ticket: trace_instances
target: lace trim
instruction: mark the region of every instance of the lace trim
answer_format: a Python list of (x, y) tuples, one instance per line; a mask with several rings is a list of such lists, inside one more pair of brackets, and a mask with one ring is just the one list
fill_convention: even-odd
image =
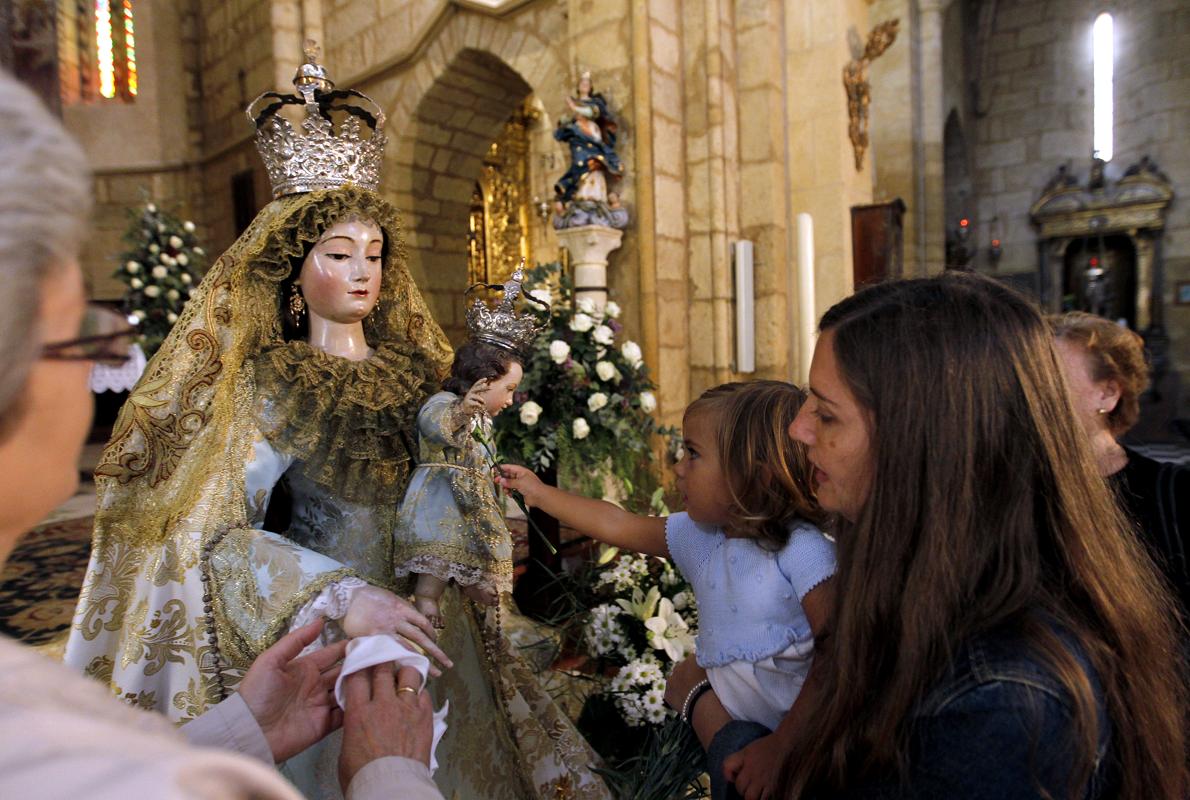
[(478, 585), (502, 593), (513, 591), (511, 575), (500, 572), (493, 572), (428, 555), (414, 556), (395, 570), (396, 575), (401, 578), (411, 574), (429, 574), (446, 581), (454, 581), (460, 586)]

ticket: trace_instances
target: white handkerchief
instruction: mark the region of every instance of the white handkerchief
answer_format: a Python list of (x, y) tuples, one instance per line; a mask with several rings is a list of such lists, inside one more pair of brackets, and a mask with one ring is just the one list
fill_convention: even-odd
[[(391, 634), (356, 637), (348, 643), (342, 670), (336, 682), (334, 692), (336, 700), (341, 708), (346, 708), (343, 686), (344, 679), (349, 675), (379, 664), (393, 662), (402, 667), (413, 667), (419, 672), (423, 689), (427, 679), (429, 660), (426, 656), (411, 649)], [(433, 713), (433, 735), (429, 768), (432, 777), (437, 768), (436, 749), (447, 728), (445, 720), (449, 709), (449, 701), (445, 701), (441, 709)]]

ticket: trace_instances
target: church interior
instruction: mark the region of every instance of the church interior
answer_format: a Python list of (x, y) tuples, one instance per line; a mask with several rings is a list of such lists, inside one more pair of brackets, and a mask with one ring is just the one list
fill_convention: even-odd
[[(247, 106), (262, 92), (289, 92), (296, 68), (314, 52), (337, 86), (363, 92), (380, 107), (387, 142), (379, 191), (400, 213), (409, 271), (452, 345), (467, 341), (463, 290), (474, 283), (502, 284), (519, 266), (555, 263), (620, 308), (618, 322), (651, 371), (658, 425), (680, 426), (685, 407), (711, 385), (754, 378), (805, 381), (818, 315), (865, 283), (972, 270), (1012, 286), (1047, 312), (1084, 311), (1111, 319), (1143, 336), (1152, 379), (1129, 441), (1165, 459), (1190, 462), (1190, 7), (1180, 0), (632, 0), (0, 0), (0, 63), (36, 90), (82, 145), (93, 169), (95, 212), (81, 262), (90, 299), (122, 310), (130, 278), (122, 273), (131, 217), (150, 204), (185, 222), (194, 244), (213, 264), (272, 199)], [(81, 493), (50, 517), (0, 577), (0, 630), (53, 652), (62, 645), (85, 568), (95, 490), (88, 479), (131, 384), (96, 392), (96, 421), (84, 458)], [(583, 91), (600, 97), (621, 169), (608, 169), (599, 208), (618, 213), (605, 238), (580, 241), (563, 215), (559, 184), (572, 158), (559, 133)], [(521, 560), (534, 536), (518, 518)]]

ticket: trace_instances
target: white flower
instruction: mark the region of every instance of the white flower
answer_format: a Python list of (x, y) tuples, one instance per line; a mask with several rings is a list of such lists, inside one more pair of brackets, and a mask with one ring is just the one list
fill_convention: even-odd
[(183, 222), (183, 229), (188, 233), (193, 233), (196, 228), (195, 224), (191, 221), (188, 220)]
[(180, 294), (176, 289), (171, 289), (167, 291), (166, 296), (170, 301), (176, 301), (180, 298)]
[(177, 314), (173, 312), (169, 312), (167, 315), (167, 321), (171, 324), (176, 323), (178, 318)]
[(169, 239), (169, 243), (172, 248), (177, 249), (181, 248), (184, 243), (182, 239), (176, 235), (171, 235)]
[(161, 263), (172, 266), (177, 264), (176, 258), (166, 253), (162, 253), (160, 257)]
[(157, 208), (154, 203), (150, 203), (146, 205), (146, 211), (152, 214), (157, 213)]
[(586, 332), (590, 330), (595, 326), (592, 317), (584, 313), (577, 313), (569, 324), (570, 329), (576, 332)]
[(158, 265), (151, 270), (152, 277), (159, 280), (168, 276), (168, 269), (164, 266)]
[(672, 602), (674, 609), (680, 611), (685, 609), (689, 605), (690, 599), (689, 594), (685, 590), (674, 595)]
[(613, 301), (608, 301), (604, 310), (607, 317), (610, 318), (615, 319), (619, 317), (621, 313), (621, 309), (619, 305)]
[(620, 598), (615, 601), (625, 612), (643, 621), (652, 618), (661, 598), (659, 589), (655, 586), (651, 588), (646, 596), (639, 587), (634, 587), (631, 601)]
[(601, 380), (606, 381), (610, 381), (617, 376), (617, 371), (615, 367), (611, 362), (605, 361), (598, 361), (595, 366), (596, 373)]
[(145, 311), (137, 309), (132, 312), (131, 317), (134, 318), (137, 323), (143, 322), (146, 317)]
[(159, 296), (161, 292), (160, 287), (153, 285), (145, 288), (143, 293), (147, 296), (151, 298), (155, 298)]
[(621, 352), (628, 364), (634, 368), (638, 367), (643, 361), (643, 354), (639, 345), (632, 341), (626, 341), (621, 348)]
[(539, 288), (530, 291), (528, 294), (532, 297), (544, 303), (548, 306), (552, 305), (552, 296), (551, 291), (547, 288)]
[(586, 438), (589, 434), (591, 429), (585, 418), (579, 417), (572, 422), (572, 435), (574, 439), (579, 440)]
[(650, 391), (645, 391), (640, 394), (640, 408), (646, 413), (652, 413), (657, 408), (657, 402), (654, 394)]
[(541, 406), (533, 401), (530, 400), (523, 403), (520, 410), (520, 419), (521, 423), (529, 427), (536, 425), (543, 410)]
[(140, 279), (136, 278), (132, 278), (129, 284), (132, 289), (137, 290), (141, 289), (144, 284)]
[(158, 233), (165, 233), (165, 225), (159, 221), (156, 225), (156, 229)]
[(580, 312), (587, 315), (594, 315), (596, 312), (596, 308), (594, 300), (588, 297), (577, 299), (576, 304), (576, 309)]
[(131, 260), (125, 263), (125, 268), (128, 273), (133, 274), (137, 273), (141, 269), (141, 265), (136, 261)]
[(593, 332), (592, 337), (596, 343), (603, 345), (611, 345), (614, 339), (614, 333), (611, 328), (605, 325), (599, 325)]
[(189, 260), (185, 253), (179, 253), (175, 258), (176, 263), (183, 266), (187, 265)]
[(694, 637), (689, 631), (688, 625), (676, 611), (672, 602), (667, 598), (662, 598), (659, 605), (658, 615), (645, 621), (645, 627), (649, 630), (648, 639), (654, 649), (664, 650), (669, 658), (675, 662), (681, 661), (694, 648)]
[(190, 284), (192, 280), (190, 273), (182, 272), (179, 277), (180, 281), (184, 284)]
[(607, 395), (601, 392), (596, 392), (589, 397), (587, 403), (588, 407), (591, 412), (595, 412), (605, 407), (608, 403), (608, 399)]
[(205, 254), (205, 252), (202, 247), (197, 246), (193, 248), (193, 252), (200, 256)]
[(568, 343), (562, 340), (553, 340), (549, 346), (549, 357), (557, 364), (562, 364), (569, 356), (571, 349)]
[(160, 252), (160, 247), (155, 243), (151, 243), (148, 248), (150, 253), (156, 254)]

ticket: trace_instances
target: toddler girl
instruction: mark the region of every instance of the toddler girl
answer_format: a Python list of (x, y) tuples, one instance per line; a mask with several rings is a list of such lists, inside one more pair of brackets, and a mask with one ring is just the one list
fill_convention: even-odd
[[(802, 404), (803, 394), (793, 385), (775, 380), (725, 384), (707, 391), (687, 408), (683, 423), (685, 453), (674, 469), (686, 510), (664, 518), (636, 515), (605, 502), (577, 496), (543, 484), (528, 469), (503, 465), (498, 483), (521, 492), (527, 503), (607, 544), (672, 559), (691, 584), (698, 603), (700, 624), (696, 645), (697, 660), (722, 705), (734, 720), (753, 722), (748, 735), (735, 737), (736, 749), (795, 719), (790, 712), (810, 672), (815, 637), (826, 629), (829, 605), (825, 583), (835, 573), (835, 546), (813, 523), (820, 515), (812, 499), (809, 468), (803, 448), (786, 433)], [(724, 796), (722, 768), (711, 768), (713, 797)], [(697, 686), (685, 699), (682, 714), (688, 717), (701, 694)]]

